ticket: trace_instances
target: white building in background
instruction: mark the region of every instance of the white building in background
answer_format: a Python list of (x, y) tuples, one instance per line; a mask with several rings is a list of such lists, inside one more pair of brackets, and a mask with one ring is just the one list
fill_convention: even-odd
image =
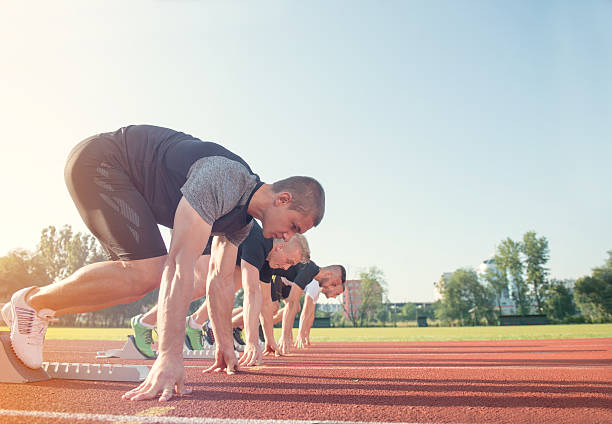
[[(511, 277), (510, 276), (509, 287), (503, 288), (501, 295), (501, 299), (499, 299), (499, 304), (501, 307), (501, 315), (514, 315), (517, 313), (515, 301), (512, 298), (511, 293), (515, 288)], [(485, 277), (488, 270), (491, 270), (495, 272), (499, 272), (495, 265), (494, 256), (491, 256), (483, 261), (475, 270), (483, 285), (489, 285)], [(496, 302), (496, 308), (499, 306)]]

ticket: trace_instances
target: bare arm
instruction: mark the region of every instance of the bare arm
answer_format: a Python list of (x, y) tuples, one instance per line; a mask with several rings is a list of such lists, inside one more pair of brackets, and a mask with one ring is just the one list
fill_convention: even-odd
[(293, 325), (296, 315), (301, 309), (299, 300), (303, 292), (303, 290), (298, 286), (293, 283), (289, 296), (286, 300), (286, 304), (284, 310), (282, 322), (282, 334), (279, 340), (279, 348), (283, 354), (290, 353), (291, 346), (293, 339)]
[(278, 306), (278, 302), (272, 302), (271, 295), (271, 284), (260, 282), (260, 286), (262, 294), (262, 310), (260, 315), (265, 341), (264, 355), (274, 354), (279, 357), (280, 353), (274, 337), (273, 327), (274, 325), (273, 317), (275, 310)]
[(262, 295), (262, 307), (260, 315), (264, 336), (267, 341), (274, 341), (273, 328), (273, 307), (271, 297), (271, 284), (267, 283), (260, 282), (260, 287)]
[(179, 393), (184, 393), (184, 382), (185, 374), (182, 355), (182, 349), (185, 331), (185, 318), (192, 295), (194, 283), (194, 270), (195, 264), (205, 246), (211, 231), (211, 226), (203, 220), (183, 197), (179, 203), (175, 216), (174, 228), (168, 256), (163, 272), (158, 300), (158, 313), (159, 355), (145, 381), (137, 388), (125, 394), (124, 398), (132, 400), (141, 400), (154, 398), (161, 391), (160, 401), (169, 400), (172, 396), (173, 388)]
[(212, 246), (212, 251), (207, 281), (207, 301), (210, 318), (217, 346), (215, 365), (205, 371), (217, 371), (226, 370), (228, 374), (232, 374), (236, 365), (236, 359), (233, 346), (232, 335), (231, 315), (234, 297), (234, 271), (237, 252), (237, 248), (224, 237), (215, 237)]
[(248, 366), (261, 364), (262, 358), (262, 353), (258, 341), (258, 328), (259, 316), (261, 311), (262, 297), (261, 290), (259, 286), (260, 282), (259, 277), (259, 270), (254, 266), (242, 259), (241, 265), (242, 279), (242, 283), (244, 291), (243, 310), (243, 320), (246, 339), (246, 346), (239, 364)]
[(310, 296), (306, 295), (304, 301), (304, 306), (300, 320), (298, 335), (296, 342), (296, 347), (304, 347), (310, 344), (309, 340), (309, 336), (310, 328), (314, 320), (315, 310), (316, 305), (315, 305), (314, 301)]

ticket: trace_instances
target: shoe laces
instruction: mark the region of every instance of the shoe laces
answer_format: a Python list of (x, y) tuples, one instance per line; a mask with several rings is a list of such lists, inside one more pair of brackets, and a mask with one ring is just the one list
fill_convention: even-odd
[(54, 321), (58, 321), (50, 316), (40, 315), (34, 310), (29, 308), (15, 307), (16, 316), (19, 333), (27, 336), (27, 340), (29, 344), (42, 344), (44, 339), (49, 322)]
[(148, 344), (153, 344), (153, 329), (148, 329), (148, 331), (144, 331), (143, 334), (145, 343)]

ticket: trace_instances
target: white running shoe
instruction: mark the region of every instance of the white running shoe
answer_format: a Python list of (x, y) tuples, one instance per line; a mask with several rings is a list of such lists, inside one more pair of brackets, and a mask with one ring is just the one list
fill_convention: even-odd
[(49, 309), (42, 309), (37, 311), (28, 305), (25, 300), (25, 296), (34, 287), (29, 287), (18, 291), (13, 294), (10, 304), (13, 322), (11, 327), (10, 338), (12, 348), (19, 359), (28, 367), (36, 370), (42, 366), (43, 344), (49, 321), (55, 312)]
[(8, 303), (4, 304), (1, 310), (1, 314), (4, 321), (6, 325), (9, 329), (11, 329), (13, 320), (12, 313), (11, 302), (9, 301)]

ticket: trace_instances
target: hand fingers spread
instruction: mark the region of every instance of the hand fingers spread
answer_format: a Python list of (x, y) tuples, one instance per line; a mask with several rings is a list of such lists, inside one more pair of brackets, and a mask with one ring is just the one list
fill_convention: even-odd
[(137, 387), (130, 390), (123, 395), (124, 399), (129, 397), (135, 394), (137, 394), (144, 390), (148, 388), (149, 383), (145, 380), (138, 386)]
[(210, 367), (204, 370), (203, 373), (208, 373), (213, 372), (218, 368), (216, 364), (215, 364)]
[(247, 365), (251, 359), (252, 356), (252, 352), (245, 352), (242, 356), (239, 362), (240, 365)]
[(161, 397), (160, 395), (159, 401), (162, 402), (167, 401), (171, 399), (173, 394), (173, 390), (172, 387), (165, 387), (163, 391)]
[(145, 392), (143, 392), (137, 395), (132, 397), (130, 400), (132, 401), (136, 401), (152, 399), (156, 397), (160, 390), (156, 387), (152, 387), (152, 388)]
[(186, 387), (182, 378), (175, 386), (175, 392), (180, 395), (187, 395), (192, 393), (192, 391), (191, 389)]

